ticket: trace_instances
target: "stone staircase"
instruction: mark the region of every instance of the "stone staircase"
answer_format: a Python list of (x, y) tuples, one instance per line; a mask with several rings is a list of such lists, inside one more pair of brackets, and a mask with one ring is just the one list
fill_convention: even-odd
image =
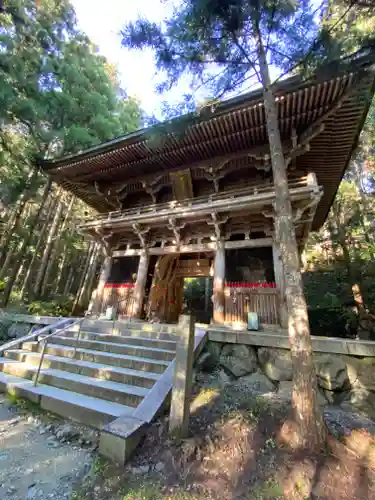
[[(125, 325), (114, 334), (108, 333), (109, 327), (103, 322), (90, 320), (88, 326), (83, 326), (77, 342), (77, 331), (72, 328), (57, 334), (50, 338), (45, 350), (37, 385), (34, 384), (41, 358), (43, 336), (31, 341), (25, 341), (2, 352), (0, 359), (0, 391), (9, 392), (37, 403), (44, 409), (102, 430), (101, 449), (102, 453), (123, 463), (137, 444), (147, 426), (155, 416), (168, 402), (168, 397), (171, 391), (174, 371), (174, 362), (178, 338), (178, 327), (166, 327), (170, 332), (160, 331), (161, 326), (139, 323)], [(205, 334), (201, 331), (195, 338), (196, 356), (203, 345)]]

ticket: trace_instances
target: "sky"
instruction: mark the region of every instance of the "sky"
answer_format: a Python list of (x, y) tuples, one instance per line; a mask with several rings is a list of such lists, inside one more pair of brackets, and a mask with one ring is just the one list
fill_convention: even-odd
[(149, 115), (155, 114), (160, 119), (160, 108), (162, 101), (167, 100), (171, 105), (181, 101), (181, 95), (189, 90), (187, 84), (182, 83), (166, 95), (161, 96), (156, 93), (155, 86), (158, 80), (155, 69), (152, 51), (131, 51), (121, 47), (121, 37), (119, 33), (123, 26), (130, 21), (135, 20), (140, 16), (147, 17), (150, 21), (161, 22), (171, 11), (170, 6), (158, 0), (72, 0), (77, 15), (79, 26), (99, 48), (99, 52), (111, 62), (117, 64), (120, 74), (122, 87), (126, 90), (128, 94), (138, 98), (144, 111)]

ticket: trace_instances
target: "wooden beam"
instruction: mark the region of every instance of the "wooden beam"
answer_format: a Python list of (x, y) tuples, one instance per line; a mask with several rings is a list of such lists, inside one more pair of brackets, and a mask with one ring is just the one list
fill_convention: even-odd
[[(187, 245), (181, 245), (179, 248), (177, 245), (171, 246), (164, 246), (164, 248), (159, 247), (155, 248), (148, 248), (148, 255), (159, 255), (185, 253), (196, 253), (208, 251), (216, 251), (217, 246), (215, 241), (211, 243), (207, 243)], [(272, 238), (257, 238), (259, 239), (254, 239), (235, 241), (227, 241), (224, 246), (226, 250), (242, 248), (251, 248), (268, 247), (272, 246)], [(141, 255), (142, 249), (128, 249), (126, 250), (118, 250), (113, 252), (113, 257), (124, 257)]]

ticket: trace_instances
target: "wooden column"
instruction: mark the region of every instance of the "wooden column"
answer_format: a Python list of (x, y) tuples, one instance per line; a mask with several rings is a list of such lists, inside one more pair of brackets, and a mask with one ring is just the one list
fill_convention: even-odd
[(284, 267), (281, 258), (280, 249), (278, 244), (274, 241), (272, 246), (275, 281), (277, 288), (279, 291), (279, 297), (280, 303), (279, 308), (280, 324), (282, 328), (288, 328), (288, 316), (287, 311), (285, 291), (284, 278)]
[(214, 323), (224, 324), (225, 314), (225, 298), (224, 294), (225, 280), (225, 249), (223, 240), (218, 240), (217, 245), (214, 263), (213, 295), (213, 317)]
[(149, 255), (146, 249), (141, 251), (139, 262), (136, 282), (134, 290), (132, 314), (133, 317), (140, 318), (142, 313), (142, 309), (144, 300), (145, 288), (147, 279), (147, 275), (149, 263)]
[(99, 278), (98, 285), (95, 291), (95, 296), (93, 304), (93, 312), (100, 315), (103, 311), (102, 310), (104, 295), (104, 289), (110, 275), (112, 267), (113, 257), (109, 255), (105, 257), (101, 270)]

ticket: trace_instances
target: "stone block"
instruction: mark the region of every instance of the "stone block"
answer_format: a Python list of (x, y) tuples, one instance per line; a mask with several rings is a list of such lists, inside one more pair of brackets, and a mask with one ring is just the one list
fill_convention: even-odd
[(340, 357), (327, 354), (315, 357), (316, 370), (318, 385), (324, 389), (334, 391), (347, 389), (350, 385), (347, 367), (345, 362)]
[(290, 351), (286, 349), (271, 348), (265, 347), (258, 348), (258, 357), (260, 366), (264, 372), (271, 380), (278, 381), (288, 381), (292, 380), (293, 373), (292, 370), (292, 365)]
[(135, 449), (146, 432), (147, 427), (143, 421), (130, 417), (119, 417), (104, 428), (101, 433), (99, 445), (99, 450), (101, 454), (114, 461), (123, 466)]
[(256, 352), (252, 347), (243, 345), (227, 344), (222, 347), (220, 358), (220, 364), (235, 377), (240, 377), (255, 372), (258, 367)]

